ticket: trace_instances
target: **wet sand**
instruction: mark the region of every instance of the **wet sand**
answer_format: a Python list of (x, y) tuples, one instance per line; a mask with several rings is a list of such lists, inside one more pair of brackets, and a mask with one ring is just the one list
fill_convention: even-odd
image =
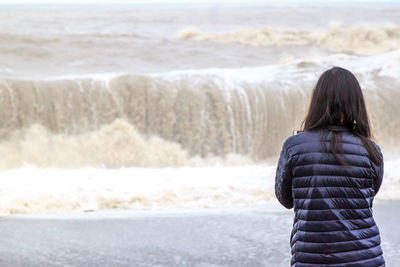
[[(68, 213), (48, 215), (21, 215), (3, 216), (0, 220), (0, 266), (205, 266), (289, 266), (290, 250), (289, 241), (293, 212), (272, 204), (244, 208), (197, 210), (124, 211), (114, 210), (85, 213)], [(400, 243), (399, 221), (400, 201), (382, 201), (376, 200), (374, 204), (374, 215), (381, 232), (382, 244), (387, 266), (399, 266)]]

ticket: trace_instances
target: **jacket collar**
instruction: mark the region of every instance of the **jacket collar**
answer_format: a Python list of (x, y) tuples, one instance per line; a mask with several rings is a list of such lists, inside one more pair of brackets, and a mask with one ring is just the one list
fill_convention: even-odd
[(330, 125), (326, 127), (326, 129), (334, 131), (350, 131), (347, 127), (339, 125)]

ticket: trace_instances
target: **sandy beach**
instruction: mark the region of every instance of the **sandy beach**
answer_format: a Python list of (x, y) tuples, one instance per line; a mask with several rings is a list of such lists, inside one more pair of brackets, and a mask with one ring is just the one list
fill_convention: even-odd
[[(220, 209), (181, 209), (142, 211), (110, 210), (88, 213), (66, 213), (38, 215), (14, 215), (2, 217), (0, 223), (1, 242), (0, 247), (0, 266), (7, 266), (167, 266), (288, 266), (290, 255), (289, 240), (293, 210), (286, 210), (279, 206), (272, 204), (242, 208)], [(398, 257), (399, 253), (400, 232), (392, 230), (397, 228), (400, 201), (387, 201), (379, 200), (374, 203), (374, 215), (381, 232), (382, 244), (387, 266), (398, 266), (400, 262)]]

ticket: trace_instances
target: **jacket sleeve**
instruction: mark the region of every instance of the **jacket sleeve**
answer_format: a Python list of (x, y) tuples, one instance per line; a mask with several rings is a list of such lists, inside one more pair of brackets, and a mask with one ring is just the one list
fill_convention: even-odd
[(377, 194), (382, 184), (383, 179), (384, 169), (383, 155), (379, 147), (379, 146), (374, 143), (374, 144), (377, 149), (377, 150), (382, 158), (382, 164), (379, 166), (378, 166), (373, 162), (371, 160), (372, 167), (374, 171), (375, 175), (373, 184), (374, 186), (374, 196)]
[(287, 142), (285, 141), (282, 147), (282, 151), (281, 151), (276, 171), (275, 182), (275, 194), (277, 198), (282, 205), (288, 209), (292, 209), (293, 205), (292, 190), (291, 161), (289, 160), (287, 148)]

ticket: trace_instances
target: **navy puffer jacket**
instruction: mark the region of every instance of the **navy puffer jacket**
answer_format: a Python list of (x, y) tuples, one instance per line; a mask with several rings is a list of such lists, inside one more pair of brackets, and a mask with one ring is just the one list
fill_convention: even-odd
[[(353, 134), (343, 126), (330, 126), (325, 141), (328, 152), (330, 148), (330, 140), (333, 130), (342, 135), (342, 141), (343, 153), (337, 154), (340, 159), (349, 164), (348, 166), (341, 165), (335, 159), (332, 153), (324, 153), (320, 140), (323, 129), (301, 132), (286, 139), (283, 145), (276, 172), (275, 189), (276, 196), (283, 206), (289, 209), (293, 207), (295, 215), (290, 240), (292, 258), (291, 259), (291, 266), (364, 266), (372, 267), (377, 266), (386, 266), (380, 245), (381, 241), (378, 227), (374, 221), (372, 209), (373, 199), (381, 186), (383, 174), (383, 165), (378, 167), (372, 161), (360, 138)], [(374, 143), (380, 153), (380, 148)]]

